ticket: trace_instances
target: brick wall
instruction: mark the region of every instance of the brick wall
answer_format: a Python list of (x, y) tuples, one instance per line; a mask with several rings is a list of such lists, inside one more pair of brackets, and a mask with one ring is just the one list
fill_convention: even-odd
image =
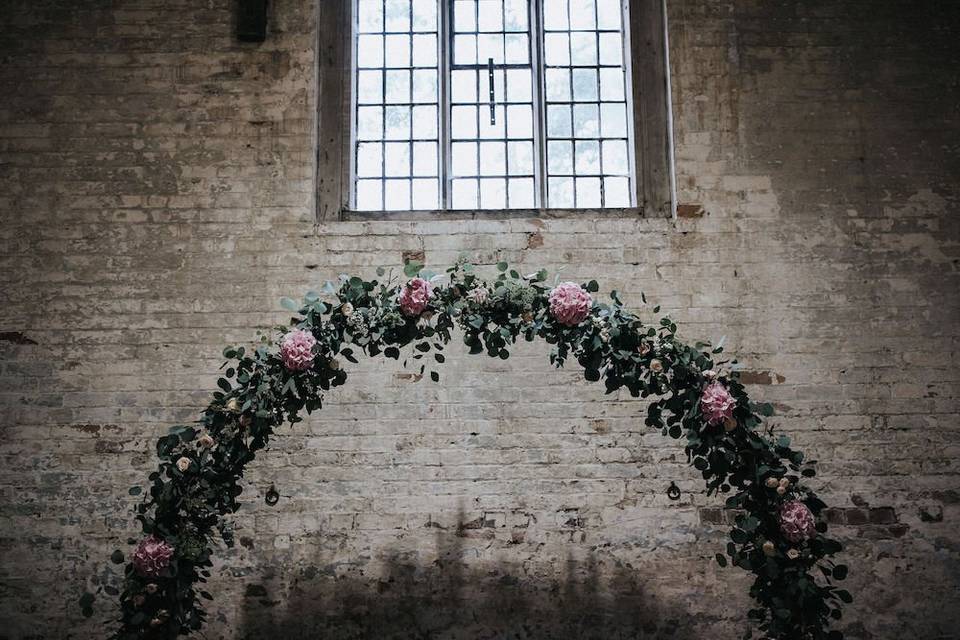
[[(9, 0), (0, 11), (0, 457), (0, 638), (91, 638), (110, 609), (104, 602), (92, 622), (81, 620), (74, 600), (87, 585), (116, 571), (105, 558), (133, 532), (128, 491), (152, 467), (151, 444), (173, 422), (194, 418), (213, 386), (223, 344), (253, 340), (256, 330), (285, 320), (277, 298), (300, 293), (343, 271), (367, 275), (420, 250), (430, 265), (444, 266), (463, 251), (484, 265), (505, 260), (578, 278), (596, 277), (639, 307), (641, 291), (673, 314), (689, 339), (727, 337), (727, 346), (745, 362), (754, 395), (778, 405), (777, 423), (821, 463), (817, 485), (844, 540), (857, 599), (844, 626), (854, 638), (956, 638), (960, 501), (958, 470), (958, 195), (960, 164), (958, 13), (949, 3), (671, 0), (670, 25), (680, 216), (676, 221), (581, 218), (554, 220), (313, 223), (314, 22), (310, 1), (272, 1), (269, 40), (260, 46), (234, 42), (229, 0)], [(697, 492), (700, 484), (675, 443), (642, 428), (643, 404), (582, 383), (575, 372), (550, 369), (543, 346), (523, 345), (507, 363), (452, 352), (440, 386), (419, 380), (392, 362), (363, 362), (317, 417), (285, 432), (249, 472), (248, 506), (237, 519), (239, 546), (222, 557), (209, 637), (438, 638), (733, 638), (745, 629), (745, 577), (710, 562), (725, 536), (726, 513)], [(272, 509), (261, 498), (273, 482), (283, 497)], [(664, 496), (671, 480), (684, 491), (678, 503)]]

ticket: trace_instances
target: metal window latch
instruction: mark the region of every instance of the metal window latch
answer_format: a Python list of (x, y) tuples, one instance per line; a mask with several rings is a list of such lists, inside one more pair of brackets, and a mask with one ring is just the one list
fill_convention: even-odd
[(489, 94), (490, 124), (494, 125), (496, 124), (495, 101), (494, 75), (494, 66), (493, 59), (491, 56), (488, 60), (488, 72)]

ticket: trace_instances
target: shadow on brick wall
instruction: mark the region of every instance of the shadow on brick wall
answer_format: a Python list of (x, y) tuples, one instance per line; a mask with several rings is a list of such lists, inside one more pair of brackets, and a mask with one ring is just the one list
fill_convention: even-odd
[(464, 556), (465, 531), (460, 529), (437, 531), (438, 557), (429, 567), (416, 564), (411, 553), (386, 553), (387, 561), (378, 565), (376, 577), (334, 575), (335, 569), (322, 570), (312, 566), (292, 570), (293, 576), (273, 572), (248, 585), (241, 621), (232, 637), (237, 640), (317, 640), (466, 640), (471, 639), (563, 640), (692, 639), (696, 637), (691, 626), (697, 622), (686, 612), (651, 595), (644, 587), (644, 576), (630, 566), (599, 567), (593, 553), (580, 562), (568, 554), (564, 566), (554, 572), (566, 578), (526, 577), (521, 566), (487, 565), (473, 570)]

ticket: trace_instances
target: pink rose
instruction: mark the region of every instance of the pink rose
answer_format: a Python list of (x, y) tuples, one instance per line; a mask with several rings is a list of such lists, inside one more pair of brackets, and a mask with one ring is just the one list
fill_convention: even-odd
[(317, 342), (313, 335), (309, 331), (298, 329), (289, 332), (283, 336), (280, 349), (283, 362), (287, 369), (294, 371), (302, 371), (310, 368), (315, 357), (313, 349)]
[(136, 571), (143, 577), (155, 577), (168, 567), (174, 552), (173, 547), (157, 537), (150, 535), (142, 540), (134, 551), (132, 562)]
[(554, 318), (560, 323), (567, 326), (575, 326), (582, 322), (589, 314), (593, 302), (590, 294), (577, 284), (572, 282), (564, 282), (555, 287), (549, 294), (550, 311)]
[(709, 424), (717, 424), (733, 417), (733, 412), (736, 405), (736, 401), (723, 384), (719, 382), (711, 382), (703, 391), (700, 402), (701, 410), (704, 416)]
[(811, 511), (803, 502), (795, 500), (784, 503), (779, 511), (780, 528), (785, 538), (792, 543), (800, 543), (813, 537), (816, 532), (815, 519)]
[(433, 295), (433, 289), (431, 284), (427, 280), (417, 277), (412, 279), (402, 288), (398, 299), (401, 310), (403, 314), (411, 317), (417, 317), (426, 309)]

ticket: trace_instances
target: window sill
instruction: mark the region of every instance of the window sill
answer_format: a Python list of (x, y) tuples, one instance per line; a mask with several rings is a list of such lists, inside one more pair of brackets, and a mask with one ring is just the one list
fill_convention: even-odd
[(449, 220), (504, 220), (527, 219), (562, 219), (571, 218), (594, 219), (636, 219), (670, 217), (655, 214), (649, 216), (642, 207), (623, 208), (573, 209), (518, 209), (496, 210), (423, 210), (401, 211), (359, 211), (345, 210), (341, 211), (340, 219), (344, 221), (426, 221)]

